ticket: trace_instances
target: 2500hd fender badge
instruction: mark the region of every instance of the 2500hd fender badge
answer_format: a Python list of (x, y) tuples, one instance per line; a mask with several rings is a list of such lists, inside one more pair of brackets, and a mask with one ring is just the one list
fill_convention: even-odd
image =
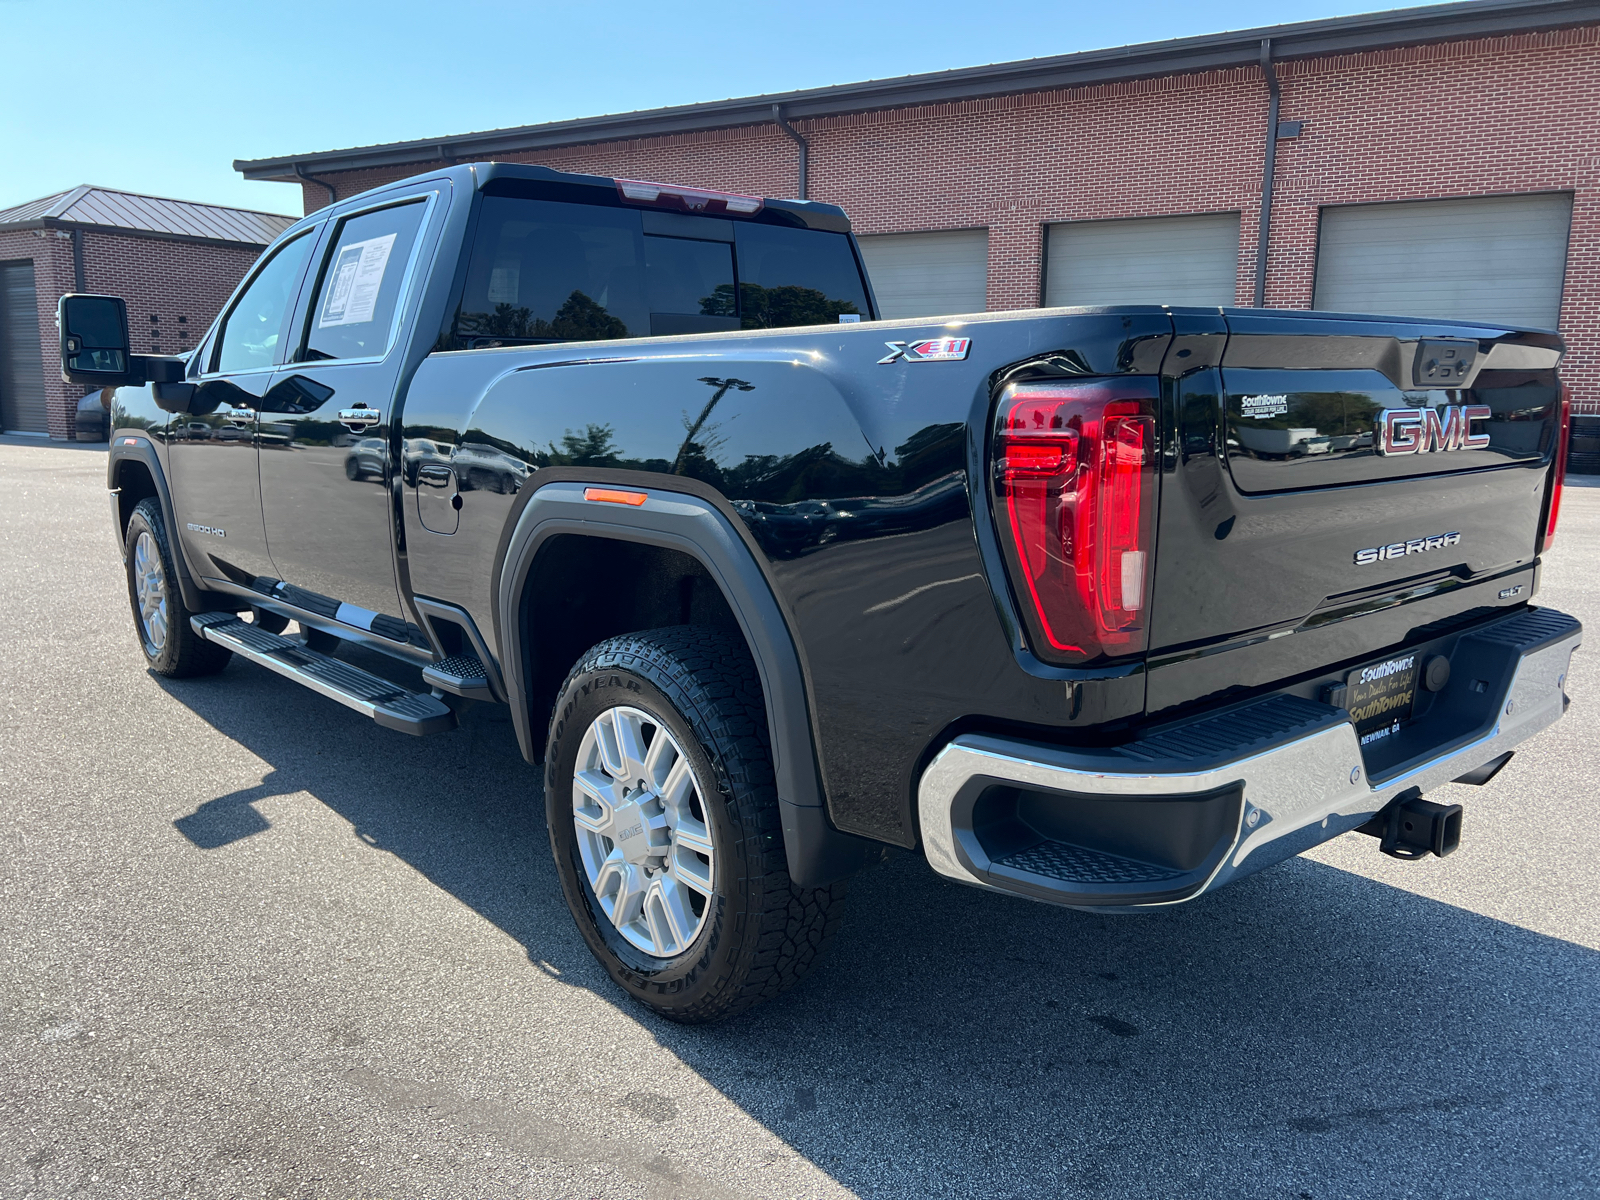
[(1492, 440), (1488, 433), (1472, 433), (1472, 423), (1491, 418), (1492, 410), (1484, 405), (1450, 406), (1440, 408), (1383, 409), (1377, 417), (1375, 440), (1377, 452), (1385, 456), (1488, 448)]
[(221, 538), (225, 537), (226, 535), (224, 530), (190, 522), (185, 524), (189, 531), (212, 535)]
[(1456, 546), (1461, 540), (1462, 535), (1457, 531), (1388, 545), (1358, 550), (1354, 556), (1355, 565), (1366, 565), (1390, 559), (1402, 558), (1407, 555)]
[(892, 352), (876, 361), (881, 365), (899, 361), (914, 362), (963, 360), (967, 358), (971, 344), (970, 338), (945, 337), (909, 343), (898, 341), (885, 342)]

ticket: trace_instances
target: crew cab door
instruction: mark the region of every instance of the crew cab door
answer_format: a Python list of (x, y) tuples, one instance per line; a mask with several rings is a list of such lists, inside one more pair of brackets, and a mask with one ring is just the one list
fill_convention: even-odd
[(294, 322), (299, 337), (262, 407), (261, 489), (267, 541), (278, 577), (287, 585), (286, 600), (347, 624), (403, 641), (407, 636), (395, 570), (390, 432), (394, 397), (403, 357), (402, 319), (416, 273), (419, 244), (436, 196), (432, 192), (382, 203), (338, 218), (322, 244)]
[(249, 585), (255, 577), (274, 575), (266, 543), (258, 475), (256, 436), (259, 411), (282, 356), (291, 313), (317, 238), (313, 228), (272, 251), (257, 267), (191, 366), (191, 379), (197, 386), (188, 414), (175, 414), (169, 423), (170, 482), (179, 537), (193, 569), (204, 578)]

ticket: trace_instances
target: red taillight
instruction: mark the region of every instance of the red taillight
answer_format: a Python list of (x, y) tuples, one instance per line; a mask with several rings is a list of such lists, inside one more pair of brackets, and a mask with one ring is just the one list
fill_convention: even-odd
[(1551, 493), (1541, 550), (1550, 546), (1554, 539), (1561, 502), (1567, 465), (1571, 412), (1570, 389), (1564, 387), (1558, 411), (1559, 423)]
[(1067, 385), (1046, 384), (1014, 386), (1001, 397), (995, 447), (997, 480), (1009, 541), (1007, 556), (1016, 581), (1033, 609), (1029, 623), (1042, 656), (1073, 661), (1136, 653), (1144, 649), (1154, 519), (1155, 387), (1140, 378)]
[(615, 179), (622, 200), (633, 203), (656, 206), (699, 214), (712, 214), (750, 216), (760, 212), (764, 206), (764, 200), (760, 197), (714, 191), (646, 181)]

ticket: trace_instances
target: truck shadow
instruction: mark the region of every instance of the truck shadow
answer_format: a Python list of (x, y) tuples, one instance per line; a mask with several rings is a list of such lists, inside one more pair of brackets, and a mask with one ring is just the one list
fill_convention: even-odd
[[(1592, 1187), (1596, 1174), (1600, 954), (1306, 860), (1295, 860), (1193, 905), (1136, 918), (1083, 915), (965, 889), (934, 876), (916, 856), (902, 856), (857, 881), (844, 930), (813, 976), (793, 992), (729, 1024), (683, 1029), (638, 1010), (609, 982), (578, 938), (559, 893), (544, 831), (539, 772), (521, 761), (504, 708), (474, 708), (454, 733), (421, 740), (388, 733), (260, 671), (231, 666), (225, 686), (162, 682), (171, 695), (272, 766), (262, 785), (214, 799), (174, 824), (202, 850), (270, 831), (255, 801), (304, 790), (343, 817), (366, 844), (393, 854), (520, 942), (536, 969), (610, 999), (721, 1092), (839, 1183), (860, 1195), (993, 1197), (1134, 1196), (1550, 1195)], [(661, 1121), (679, 1120), (674, 1096), (629, 1097)], [(294, 717), (315, 703), (314, 723)]]

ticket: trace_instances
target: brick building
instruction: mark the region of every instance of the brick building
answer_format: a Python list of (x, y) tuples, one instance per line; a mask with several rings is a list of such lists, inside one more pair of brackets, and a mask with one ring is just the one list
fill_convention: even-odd
[(1561, 328), (1571, 347), (1564, 371), (1581, 410), (1600, 410), (1600, 4), (1594, 0), (1477, 0), (819, 89), (234, 164), (247, 178), (302, 182), (307, 210), (444, 162), (492, 159), (768, 195), (799, 195), (840, 204), (851, 214), (887, 315), (1117, 302), (1215, 303), (1462, 316)]
[(119, 295), (127, 301), (134, 352), (179, 354), (193, 347), (262, 249), (294, 220), (280, 215), (173, 200), (85, 186), (0, 211), (0, 430), (73, 438), (75, 409), (86, 389), (60, 381), (56, 311), (59, 296), (75, 291)]

